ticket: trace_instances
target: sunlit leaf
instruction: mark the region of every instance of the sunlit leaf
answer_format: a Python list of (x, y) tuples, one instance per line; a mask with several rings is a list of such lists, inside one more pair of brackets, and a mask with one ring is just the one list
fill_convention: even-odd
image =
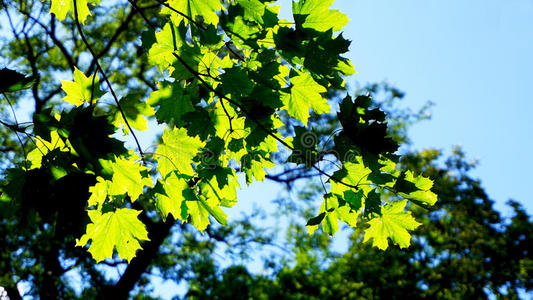
[(141, 211), (126, 208), (122, 208), (112, 212), (102, 213), (98, 211), (90, 210), (89, 215), (91, 223), (87, 225), (86, 233), (80, 239), (76, 240), (76, 246), (84, 246), (91, 240), (89, 251), (94, 259), (98, 262), (103, 261), (104, 259), (112, 257), (115, 248), (119, 256), (129, 262), (135, 257), (136, 251), (142, 249), (140, 242), (149, 240), (145, 226), (138, 218)]

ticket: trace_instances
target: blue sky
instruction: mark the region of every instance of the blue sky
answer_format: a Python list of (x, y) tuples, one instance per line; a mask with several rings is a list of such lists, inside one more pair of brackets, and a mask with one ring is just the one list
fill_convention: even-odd
[(479, 159), (479, 166), (472, 173), (481, 180), (490, 197), (496, 201), (496, 207), (505, 213), (509, 213), (504, 204), (511, 197), (525, 205), (529, 213), (533, 213), (533, 202), (530, 196), (533, 180), (530, 173), (533, 163), (529, 156), (530, 149), (533, 145), (533, 125), (530, 120), (533, 109), (531, 90), (533, 83), (533, 0), (449, 0), (445, 1), (419, 0), (388, 1), (382, 0), (338, 0), (332, 5), (347, 14), (350, 19), (343, 35), (353, 41), (348, 55), (359, 73), (353, 77), (360, 82), (377, 82), (385, 80), (406, 92), (405, 106), (416, 109), (430, 99), (436, 104), (432, 110), (432, 120), (415, 125), (409, 133), (416, 149), (435, 147), (449, 153), (453, 145), (461, 145), (469, 158)]

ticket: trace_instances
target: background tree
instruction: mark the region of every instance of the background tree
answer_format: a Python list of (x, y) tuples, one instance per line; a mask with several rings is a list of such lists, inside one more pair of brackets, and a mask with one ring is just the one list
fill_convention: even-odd
[[(38, 1), (15, 1), (3, 0), (2, 5), (2, 20), (8, 20), (2, 24), (3, 43), (0, 49), (4, 64), (16, 67), (22, 74), (32, 74), (35, 80), (30, 91), (25, 90), (4, 96), (3, 101), (12, 101), (1, 106), (1, 119), (25, 128), (32, 124), (26, 123), (16, 124), (15, 113), (10, 106), (25, 107), (23, 113), (39, 114), (45, 107), (60, 106), (61, 84), (56, 75), (74, 71), (76, 67), (93, 74), (96, 67), (96, 59), (87, 56), (88, 52), (75, 30), (75, 25), (73, 21), (59, 22), (54, 14), (48, 14), (51, 3)], [(2, 240), (1, 279), (0, 285), (5, 287), (12, 299), (20, 298), (15, 287), (18, 282), (27, 282), (32, 288), (26, 293), (46, 299), (75, 297), (74, 289), (80, 284), (68, 282), (68, 273), (73, 271), (79, 273), (88, 285), (83, 294), (92, 297), (105, 292), (110, 282), (105, 275), (105, 271), (96, 266), (82, 250), (74, 247), (75, 237), (64, 231), (60, 232), (55, 228), (72, 226), (72, 221), (53, 217), (55, 226), (45, 226), (40, 219), (34, 220), (36, 226), (27, 226), (29, 210), (20, 210), (17, 203), (2, 203), (2, 225), (0, 229), (7, 238)], [(94, 44), (94, 50), (111, 77), (117, 91), (129, 89), (146, 94), (154, 87), (148, 70), (146, 61), (139, 57), (139, 47), (135, 42), (141, 33), (141, 17), (132, 9), (118, 2), (104, 7), (95, 7), (91, 14), (95, 21), (85, 26), (87, 37), (100, 42)], [(29, 150), (35, 147), (30, 137), (7, 126), (0, 126), (2, 138), (2, 173), (6, 176), (7, 169), (21, 162)], [(73, 203), (72, 199), (83, 199), (87, 194), (86, 184), (95, 179), (81, 176), (61, 185), (66, 189), (64, 195), (53, 198), (66, 198), (61, 204), (70, 203), (68, 207), (62, 205), (61, 209), (74, 218), (86, 218), (79, 215), (85, 204)], [(51, 203), (42, 198), (43, 194), (51, 191), (36, 191), (36, 197), (41, 198), (41, 205), (32, 209), (54, 211), (59, 207), (50, 207)], [(129, 288), (117, 291), (117, 295), (127, 295), (140, 276), (134, 275), (133, 282), (123, 283)], [(159, 5), (153, 4), (142, 9), (159, 9)], [(28, 102), (35, 108), (28, 112)], [(160, 233), (165, 236), (167, 227)], [(25, 140), (22, 145), (19, 138)]]
[[(232, 298), (248, 295), (263, 297), (272, 296), (271, 287), (283, 288), (283, 297), (293, 297), (290, 283), (281, 283), (284, 272), (290, 274), (292, 257), (267, 260), (273, 276), (265, 277), (251, 275), (244, 267), (236, 265), (223, 270), (213, 257), (215, 249), (226, 248), (228, 257), (246, 259), (252, 245), (256, 244), (276, 247), (278, 242), (271, 230), (256, 225), (261, 215), (249, 216), (226, 227), (215, 226), (205, 230), (206, 236), (201, 236), (192, 226), (179, 224), (171, 217), (163, 220), (147, 213), (140, 216), (146, 225), (151, 240), (144, 244), (144, 249), (129, 265), (115, 256), (96, 265), (85, 250), (74, 246), (76, 237), (82, 236), (89, 219), (82, 213), (89, 195), (87, 187), (95, 184), (95, 177), (69, 168), (70, 174), (57, 181), (52, 180), (50, 173), (34, 171), (21, 184), (4, 187), (3, 194), (22, 191), (25, 199), (33, 199), (31, 203), (9, 201), (1, 204), (1, 232), (6, 238), (0, 242), (0, 285), (5, 287), (12, 299), (20, 298), (15, 286), (22, 282), (31, 287), (24, 296), (36, 296), (42, 299), (67, 298), (127, 298), (129, 294), (144, 299), (150, 298), (150, 280), (154, 274), (178, 282), (185, 281), (190, 284), (189, 297), (209, 297)], [(60, 84), (55, 76), (81, 69), (85, 75), (94, 74), (98, 61), (103, 65), (116, 91), (135, 95), (140, 98), (148, 96), (150, 90), (155, 90), (154, 82), (164, 77), (149, 66), (143, 54), (147, 51), (139, 41), (140, 36), (144, 42), (150, 38), (142, 30), (148, 25), (140, 12), (150, 17), (149, 22), (163, 26), (165, 20), (156, 14), (164, 5), (159, 2), (133, 1), (137, 8), (127, 3), (117, 2), (91, 8), (92, 20), (83, 27), (86, 36), (91, 42), (95, 56), (91, 56), (84, 42), (77, 33), (77, 23), (68, 18), (59, 23), (54, 15), (48, 15), (49, 2), (3, 0), (1, 13), (5, 20), (4, 43), (1, 50), (6, 64), (16, 67), (21, 74), (32, 74), (34, 80), (30, 90), (4, 94), (0, 131), (4, 142), (2, 146), (3, 175), (7, 182), (14, 182), (23, 175), (7, 168), (24, 164), (24, 158), (35, 146), (31, 135), (43, 133), (29, 123), (18, 122), (10, 106), (22, 105), (22, 101), (31, 101), (33, 120), (42, 123), (41, 119), (51, 112), (46, 109), (63, 105)], [(324, 262), (334, 264), (325, 235), (308, 238), (302, 233), (302, 223), (291, 227), (290, 241), (300, 270), (317, 277), (327, 266)], [(291, 187), (294, 182), (303, 178), (316, 177), (316, 173), (300, 168), (289, 167), (277, 173), (266, 174), (266, 178)], [(322, 142), (326, 143), (334, 125), (339, 122), (332, 114), (327, 118), (312, 115), (309, 123)], [(389, 110), (396, 122), (389, 126), (393, 134), (403, 132), (408, 123), (393, 116), (408, 116), (403, 112)], [(115, 106), (100, 109), (114, 122), (119, 112)], [(238, 46), (226, 43), (224, 47), (233, 57), (239, 57)], [(308, 284), (309, 291), (302, 290), (298, 285), (302, 296), (311, 291), (321, 291), (324, 286)], [(401, 95), (398, 90), (386, 88), (385, 92), (397, 96)], [(147, 207), (149, 199), (140, 199), (137, 205)], [(281, 155), (271, 157), (276, 164), (283, 162)], [(309, 197), (316, 194), (316, 190), (302, 191)], [(73, 158), (62, 155), (52, 157), (57, 160)], [(527, 274), (528, 260), (525, 261), (522, 273)], [(398, 141), (405, 140), (405, 135), (396, 134)], [(73, 280), (77, 275), (83, 279), (81, 283)], [(522, 214), (522, 222), (529, 222), (528, 217)], [(385, 111), (389, 102), (385, 102), (382, 107)], [(333, 99), (335, 88), (329, 90)], [(105, 124), (101, 131), (110, 130)], [(322, 247), (312, 250), (314, 244)], [(306, 217), (313, 216), (306, 210)]]
[[(293, 219), (284, 238), (291, 253), (281, 257), (263, 260), (266, 275), (251, 272), (245, 265), (237, 264), (227, 268), (210, 267), (210, 276), (198, 272), (191, 282), (187, 296), (204, 299), (390, 299), (488, 299), (495, 296), (499, 299), (519, 299), (529, 294), (532, 289), (533, 257), (531, 252), (533, 224), (531, 218), (519, 203), (513, 200), (507, 202), (513, 212), (511, 217), (503, 217), (493, 206), (493, 202), (484, 191), (480, 181), (473, 178), (469, 173), (477, 162), (469, 162), (460, 148), (455, 148), (450, 156), (443, 161), (441, 151), (431, 149), (408, 153), (402, 162), (403, 166), (435, 179), (435, 191), (440, 195), (438, 207), (429, 214), (423, 209), (415, 209), (414, 214), (424, 225), (414, 233), (413, 243), (407, 251), (398, 249), (382, 252), (363, 243), (364, 231), (360, 228), (349, 235), (350, 246), (346, 252), (337, 252), (327, 234), (309, 236), (302, 225), (314, 201), (321, 188), (314, 180), (301, 185), (296, 197), (283, 198), (278, 204), (283, 206), (282, 212), (291, 209), (301, 212), (302, 219)], [(406, 131), (410, 124), (427, 116), (426, 107), (415, 113), (394, 108), (404, 93), (386, 84), (377, 84), (366, 87), (389, 113), (394, 134), (399, 139), (407, 140)], [(209, 265), (217, 265), (217, 259), (211, 251), (203, 263)]]

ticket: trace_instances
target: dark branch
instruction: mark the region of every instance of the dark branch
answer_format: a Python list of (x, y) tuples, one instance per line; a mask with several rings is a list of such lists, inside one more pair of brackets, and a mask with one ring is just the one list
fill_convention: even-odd
[(100, 59), (108, 52), (121, 34), (127, 29), (128, 29), (129, 24), (133, 19), (136, 13), (136, 11), (132, 9), (128, 14), (126, 18), (117, 29), (104, 48), (97, 55), (93, 55), (93, 58), (89, 66), (87, 73), (92, 73), (97, 62)]
[(150, 241), (143, 244), (143, 248), (129, 264), (124, 273), (116, 284), (112, 287), (105, 290), (103, 295), (101, 295), (101, 299), (110, 299), (117, 300), (128, 299), (130, 291), (132, 290), (141, 277), (147, 270), (150, 264), (158, 254), (160, 248), (166, 238), (170, 235), (171, 229), (175, 222), (173, 218), (169, 217), (166, 222), (154, 222), (143, 212), (140, 216), (142, 222), (147, 225), (147, 228)]
[[(144, 154), (138, 139), (129, 123), (121, 106), (117, 96), (104, 70), (99, 63), (98, 59), (94, 59), (97, 69), (102, 73), (102, 76), (108, 87), (118, 108), (125, 123), (132, 135), (134, 139), (138, 149), (140, 155), (144, 163)], [(77, 8), (77, 1), (73, 0), (76, 26), (83, 42), (90, 52), (93, 58), (97, 57), (94, 51), (91, 47), (86, 38), (81, 27), (79, 20)]]

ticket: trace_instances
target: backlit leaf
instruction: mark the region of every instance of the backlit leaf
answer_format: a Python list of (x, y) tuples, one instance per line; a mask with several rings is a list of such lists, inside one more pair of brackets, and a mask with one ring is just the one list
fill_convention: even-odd
[(285, 94), (282, 100), (283, 100), (284, 108), (288, 110), (289, 115), (301, 121), (305, 125), (307, 125), (307, 121), (310, 115), (309, 113), (309, 109), (313, 109), (315, 113), (320, 114), (330, 112), (330, 107), (326, 99), (321, 96), (321, 93), (324, 93), (328, 90), (319, 84), (307, 73), (299, 73), (298, 75), (290, 78), (291, 85), (290, 94)]
[[(174, 24), (178, 24), (183, 21), (186, 24), (190, 23), (190, 20), (197, 21), (203, 19), (204, 23), (216, 25), (218, 24), (219, 18), (216, 12), (224, 9), (220, 0), (168, 0), (167, 3), (172, 9), (164, 6), (161, 11), (162, 14), (169, 14)], [(175, 12), (175, 10), (178, 11), (187, 16), (187, 18), (183, 17), (182, 15)]]
[(418, 223), (412, 216), (410, 212), (405, 212), (404, 209), (407, 203), (407, 200), (401, 200), (382, 207), (382, 215), (373, 219), (368, 222), (370, 226), (365, 232), (364, 242), (366, 242), (373, 238), (373, 245), (383, 250), (387, 249), (388, 245), (388, 237), (401, 248), (409, 248), (411, 236), (408, 231), (416, 229), (422, 223)]
[(155, 203), (158, 210), (165, 220), (170, 213), (176, 219), (187, 221), (188, 211), (185, 201), (192, 201), (197, 199), (196, 195), (193, 192), (188, 184), (188, 179), (183, 176), (178, 176), (174, 173), (171, 173), (164, 181), (162, 185), (166, 194), (156, 194), (156, 199)]
[(175, 128), (171, 130), (165, 130), (162, 137), (163, 143), (158, 146), (156, 150), (156, 155), (158, 162), (158, 169), (162, 176), (164, 177), (172, 171), (176, 171), (180, 174), (188, 175), (192, 176), (194, 173), (192, 166), (193, 159), (205, 144), (197, 137), (189, 137), (186, 128)]
[(99, 85), (99, 79), (96, 73), (89, 77), (85, 76), (85, 74), (78, 69), (76, 67), (73, 73), (74, 81), (61, 80), (61, 84), (62, 83), (61, 87), (66, 94), (63, 100), (76, 106), (80, 106), (86, 102), (95, 102), (105, 93), (100, 90)]
[(341, 30), (347, 23), (348, 19), (346, 15), (335, 9), (331, 10), (329, 8), (334, 1), (335, 0), (300, 0), (297, 2), (293, 2), (293, 14), (296, 22), (305, 28), (313, 29), (319, 31), (326, 31), (330, 29), (337, 31)]
[(93, 257), (98, 262), (103, 261), (104, 259), (112, 257), (114, 248), (120, 257), (129, 261), (135, 257), (136, 251), (142, 249), (140, 242), (149, 240), (145, 226), (138, 218), (141, 211), (126, 208), (122, 208), (112, 212), (101, 213), (100, 211), (89, 210), (89, 216), (92, 222), (87, 225), (86, 233), (81, 238), (76, 240), (76, 246), (84, 246), (91, 240), (89, 251)]
[(135, 161), (131, 159), (130, 160), (119, 158), (118, 157), (112, 165), (113, 174), (111, 183), (109, 185), (109, 194), (114, 195), (127, 194), (132, 202), (136, 200), (143, 192), (143, 186), (153, 186), (152, 180), (148, 177), (142, 175), (143, 172), (148, 171), (148, 169)]
[[(73, 19), (75, 19), (74, 4), (74, 0), (51, 0), (51, 4), (50, 13), (52, 13), (61, 21), (66, 18), (66, 14), (70, 11)], [(99, 4), (100, 0), (77, 0), (76, 3), (78, 18), (83, 25), (88, 16), (91, 15), (87, 3)]]

